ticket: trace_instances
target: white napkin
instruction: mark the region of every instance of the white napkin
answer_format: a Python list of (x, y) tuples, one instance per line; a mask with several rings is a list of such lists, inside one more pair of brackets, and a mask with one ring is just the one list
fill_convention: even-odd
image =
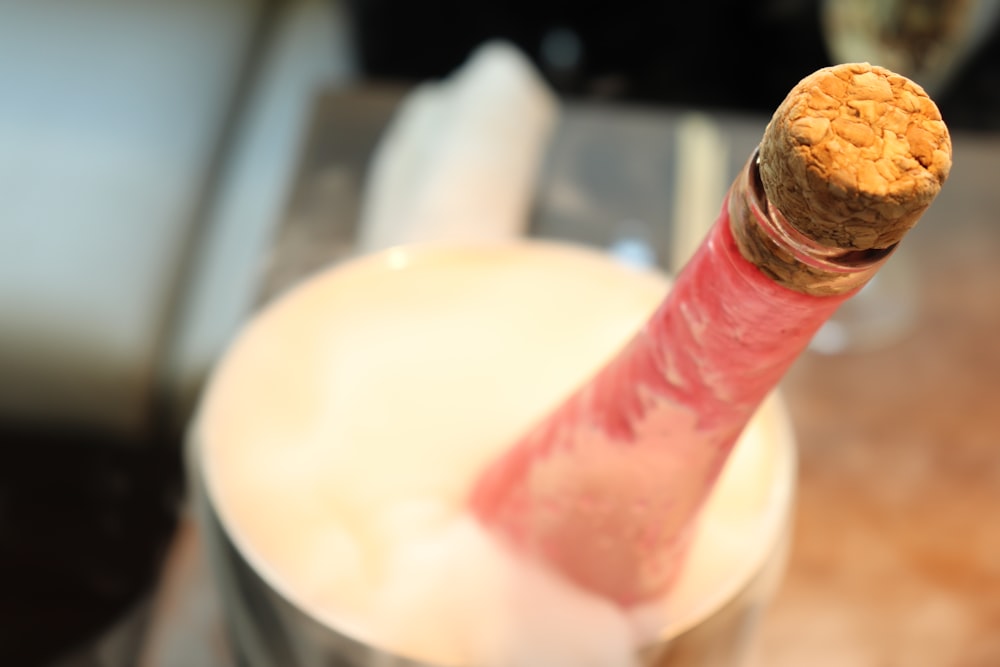
[(445, 240), (456, 241), (502, 240), (524, 234), (537, 176), (558, 111), (556, 98), (524, 55), (506, 42), (490, 42), (479, 48), (463, 67), (441, 82), (421, 85), (405, 99), (376, 149), (363, 196), (357, 243), (359, 253), (371, 252), (402, 243)]

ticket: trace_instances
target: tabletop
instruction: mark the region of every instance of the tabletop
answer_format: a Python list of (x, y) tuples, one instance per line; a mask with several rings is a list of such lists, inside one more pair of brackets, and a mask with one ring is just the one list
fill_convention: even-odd
[[(799, 442), (800, 468), (792, 547), (783, 585), (762, 620), (751, 663), (755, 667), (1000, 666), (1000, 352), (1000, 185), (1000, 135), (955, 135), (954, 170), (940, 197), (889, 263), (903, 288), (888, 301), (872, 306), (877, 316), (906, 305), (910, 317), (904, 330), (878, 345), (830, 355), (810, 350), (797, 361), (782, 384)], [(680, 131), (693, 121), (710, 123), (724, 147), (723, 179), (731, 179), (757, 142), (767, 119), (718, 113), (569, 101), (564, 104), (539, 183), (531, 224), (533, 236), (569, 239), (608, 249), (636, 230), (661, 264), (668, 265), (678, 190), (685, 167)], [(371, 153), (404, 94), (399, 88), (368, 87), (326, 92), (317, 99), (290, 202), (269, 254), (260, 292), (262, 303), (307, 274), (350, 255), (359, 199)], [(210, 594), (183, 595), (208, 577), (198, 559), (195, 532), (182, 526), (166, 572), (143, 665), (218, 665), (189, 637), (197, 635), (222, 656)], [(189, 646), (182, 651), (176, 642), (186, 631)]]

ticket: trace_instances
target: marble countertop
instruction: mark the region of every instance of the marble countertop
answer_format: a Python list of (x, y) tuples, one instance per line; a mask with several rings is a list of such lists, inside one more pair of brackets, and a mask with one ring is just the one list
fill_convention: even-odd
[[(955, 136), (955, 169), (941, 196), (894, 258), (914, 316), (903, 335), (875, 349), (832, 355), (806, 352), (782, 383), (800, 444), (800, 476), (792, 548), (784, 584), (762, 621), (751, 664), (755, 667), (991, 666), (1000, 664), (1000, 380), (1000, 189), (1000, 136)], [(541, 178), (531, 234), (572, 239), (606, 248), (639, 223), (645, 240), (662, 262), (669, 254), (672, 190), (681, 161), (670, 158), (677, 145), (677, 127), (691, 117), (679, 111), (568, 103)], [(374, 144), (400, 99), (401, 91), (391, 88), (363, 88), (325, 93), (317, 101), (294, 190), (262, 279), (261, 301), (265, 301), (306, 274), (349, 255), (365, 170)], [(195, 532), (182, 526), (155, 608), (153, 630), (142, 665), (220, 665), (224, 652), (211, 599), (182, 593), (203, 589), (208, 576), (198, 559)], [(709, 115), (726, 146), (728, 179), (751, 153), (767, 119)], [(567, 187), (585, 199), (568, 206)]]

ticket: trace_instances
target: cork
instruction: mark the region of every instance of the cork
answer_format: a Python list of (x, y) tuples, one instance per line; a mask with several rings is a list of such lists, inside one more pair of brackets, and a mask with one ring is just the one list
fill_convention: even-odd
[(951, 140), (937, 106), (919, 85), (886, 69), (865, 63), (853, 63), (820, 69), (797, 84), (775, 112), (764, 133), (759, 153), (759, 174), (768, 199), (797, 231), (821, 246), (850, 252), (889, 249), (897, 244), (935, 198), (948, 175), (951, 163)]

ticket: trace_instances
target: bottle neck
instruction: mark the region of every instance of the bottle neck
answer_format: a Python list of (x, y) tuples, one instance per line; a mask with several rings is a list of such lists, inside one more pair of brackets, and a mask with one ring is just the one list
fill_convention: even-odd
[(779, 284), (795, 291), (816, 296), (852, 294), (870, 280), (896, 247), (863, 251), (849, 250), (823, 245), (800, 232), (768, 199), (759, 175), (759, 153), (755, 151), (732, 185), (728, 201), (731, 230), (741, 254)]

